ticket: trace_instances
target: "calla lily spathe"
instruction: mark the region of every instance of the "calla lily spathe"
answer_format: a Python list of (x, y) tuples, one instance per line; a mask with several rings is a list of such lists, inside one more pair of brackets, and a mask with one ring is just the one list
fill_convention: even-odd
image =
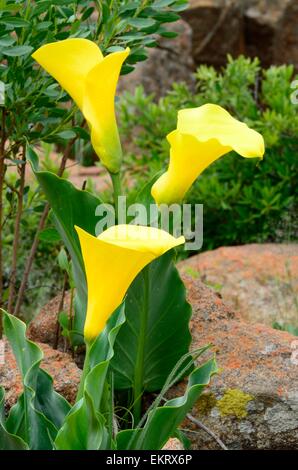
[(84, 335), (87, 342), (92, 340), (103, 330), (108, 319), (115, 310), (122, 302), (128, 288), (139, 272), (149, 263), (171, 249), (185, 242), (184, 237), (175, 238), (165, 231), (155, 228), (132, 225), (117, 225), (109, 228), (97, 237), (91, 235), (79, 227), (75, 227), (80, 240), (87, 281), (88, 295), (87, 311), (84, 329)]
[(212, 104), (206, 104), (201, 107), (181, 110), (178, 113), (177, 129), (166, 136), (170, 144), (170, 160), (168, 169), (152, 186), (152, 195), (157, 204), (169, 204), (182, 201), (187, 191), (196, 179), (209, 165), (222, 156), (233, 150), (245, 158), (263, 157), (264, 151), (264, 140), (260, 134), (234, 118), (220, 106)]
[(82, 112), (88, 123), (91, 133), (91, 140), (94, 150), (108, 170), (112, 173), (119, 173), (122, 156), (122, 150), (116, 121), (114, 105), (117, 84), (122, 65), (129, 54), (129, 49), (112, 53), (104, 57), (96, 44), (89, 40), (80, 38), (72, 38), (44, 45), (32, 54), (33, 58), (51, 75), (55, 78), (74, 100)]

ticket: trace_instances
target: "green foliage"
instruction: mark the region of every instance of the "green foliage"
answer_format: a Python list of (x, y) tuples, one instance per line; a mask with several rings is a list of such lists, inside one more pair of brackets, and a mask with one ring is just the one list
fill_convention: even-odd
[(5, 395), (3, 387), (0, 387), (0, 450), (28, 450), (28, 446), (21, 438), (15, 435), (10, 433), (6, 430), (5, 423), (5, 410), (4, 405)]
[[(179, 358), (188, 351), (191, 339), (188, 325), (191, 315), (191, 308), (186, 299), (186, 291), (183, 283), (174, 264), (174, 252), (169, 252), (153, 262), (139, 274), (129, 289), (126, 300), (126, 313), (127, 321), (119, 333), (115, 347), (115, 356), (112, 363), (114, 371), (115, 388), (122, 389), (135, 388), (135, 377), (141, 376), (141, 390), (154, 391), (161, 389), (167, 377)], [(147, 311), (148, 318), (146, 324), (142, 325), (144, 307)], [(148, 276), (148, 280), (144, 280), (144, 276)], [(147, 281), (149, 285), (147, 290)]]
[(27, 339), (25, 334), (26, 330), (25, 324), (13, 316), (4, 313), (3, 321), (5, 334), (12, 348), (22, 377), (23, 387), (23, 392), (16, 403), (12, 408), (5, 424), (6, 431), (21, 438), (32, 449), (51, 449), (58, 430), (61, 426), (64, 419), (71, 407), (64, 398), (53, 390), (53, 383), (52, 379), (44, 370), (40, 369), (40, 364), (43, 354), (39, 347)]
[[(114, 353), (113, 348), (119, 330), (125, 322), (124, 305), (123, 303), (110, 318), (104, 330), (88, 348), (79, 392), (76, 403), (72, 406), (61, 396), (53, 391), (51, 377), (39, 367), (43, 355), (38, 346), (27, 339), (25, 324), (15, 317), (3, 311), (4, 331), (14, 352), (23, 382), (24, 391), (6, 419), (3, 412), (4, 395), (2, 387), (0, 391), (0, 450), (43, 450), (52, 449), (56, 450), (143, 449), (161, 449), (170, 436), (174, 435), (179, 426), (216, 371), (216, 365), (213, 359), (198, 367), (191, 374), (184, 395), (165, 402), (164, 407), (159, 404), (164, 398), (164, 394), (180, 375), (174, 369), (165, 383), (161, 392), (151, 406), (138, 427), (122, 431), (115, 427), (114, 407), (110, 363)], [(190, 354), (186, 354), (179, 362), (189, 368)], [(204, 353), (208, 346), (195, 352), (197, 358)]]
[(114, 345), (118, 332), (125, 320), (124, 309), (124, 305), (121, 305), (110, 319), (103, 333), (99, 335), (87, 351), (86, 356), (83, 377), (85, 376), (82, 389), (82, 396), (67, 416), (64, 423), (59, 432), (55, 441), (55, 448), (58, 450), (95, 450), (111, 448), (112, 444), (112, 433), (106, 427), (109, 423), (109, 419), (105, 419), (104, 416), (109, 416), (111, 420), (113, 416), (113, 409), (110, 409), (111, 398), (110, 396), (113, 392), (106, 384), (106, 379), (110, 361), (114, 354)]
[(274, 322), (272, 326), (273, 328), (281, 331), (285, 331), (295, 336), (298, 336), (298, 327), (291, 324), (283, 324), (276, 322)]
[[(285, 233), (286, 219), (294, 217), (297, 212), (297, 188), (298, 172), (296, 163), (298, 150), (298, 107), (292, 104), (290, 99), (292, 92), (291, 83), (294, 78), (292, 66), (271, 67), (267, 70), (262, 70), (257, 59), (253, 60), (242, 57), (234, 60), (229, 56), (227, 65), (220, 73), (212, 67), (202, 66), (196, 71), (197, 90), (195, 94), (183, 83), (174, 84), (172, 90), (157, 102), (153, 95), (146, 95), (141, 87), (137, 88), (134, 94), (126, 93), (120, 99), (118, 105), (123, 134), (126, 139), (130, 153), (126, 161), (128, 171), (133, 166), (137, 188), (156, 172), (166, 167), (169, 151), (165, 136), (176, 127), (177, 111), (182, 108), (195, 107), (211, 101), (224, 107), (235, 116), (263, 134), (266, 145), (266, 153), (263, 161), (249, 160), (233, 154), (224, 157), (211, 165), (197, 181), (186, 196), (186, 203), (204, 203), (204, 249), (211, 249), (217, 246), (288, 239), (295, 239), (296, 233)], [(129, 194), (131, 199), (135, 198), (136, 189)]]
[(166, 401), (163, 406), (154, 408), (148, 413), (148, 417), (143, 427), (136, 429), (123, 431), (118, 434), (117, 439), (117, 448), (121, 450), (153, 450), (162, 448), (168, 440), (168, 437), (174, 434), (176, 429), (183, 419), (188, 410), (192, 408), (206, 386), (209, 384), (211, 376), (217, 371), (214, 359), (212, 359), (199, 368), (195, 369), (190, 375), (184, 396)]
[(173, 12), (186, 7), (186, 1), (176, 0), (168, 2), (117, 0), (112, 2), (108, 0), (93, 2), (85, 0), (61, 0), (57, 1), (39, 0), (37, 2), (8, 0), (0, 6), (0, 79), (5, 85), (6, 124), (8, 128), (12, 155), (25, 141), (32, 143), (37, 141), (56, 142), (63, 144), (65, 140), (75, 137), (86, 138), (79, 126), (73, 125), (75, 107), (60, 106), (70, 99), (53, 80), (37, 66), (30, 54), (44, 44), (72, 37), (84, 37), (96, 42), (104, 54), (127, 47), (131, 47), (131, 53), (123, 70), (123, 74), (133, 70), (136, 63), (147, 58), (146, 47), (156, 47), (156, 37), (166, 34), (161, 24), (177, 20), (180, 16)]

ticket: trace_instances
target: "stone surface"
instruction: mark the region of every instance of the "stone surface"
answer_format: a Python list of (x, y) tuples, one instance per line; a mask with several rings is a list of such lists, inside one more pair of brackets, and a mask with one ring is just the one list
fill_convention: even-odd
[(236, 56), (243, 52), (243, 43), (242, 39), (243, 27), (243, 20), (240, 2), (220, 0), (190, 0), (188, 9), (182, 13), (182, 17), (190, 26), (192, 30), (192, 55), (196, 64), (205, 64), (219, 66), (225, 64), (227, 55), (229, 53)]
[(259, 322), (272, 326), (273, 322), (296, 324), (298, 327), (298, 244), (253, 244), (241, 246), (224, 247), (197, 255), (188, 259), (181, 267), (182, 271), (199, 278), (220, 293), (224, 301), (232, 306), (234, 310), (239, 311), (242, 317), (249, 322)]
[(293, 63), (298, 69), (298, 29), (297, 25), (298, 13), (298, 0), (292, 0), (284, 3), (288, 4), (287, 5), (284, 11), (284, 14), (281, 19), (279, 25), (279, 32), (275, 44), (275, 61), (278, 63)]
[(191, 86), (194, 84), (193, 74), (194, 68), (192, 57), (192, 52), (191, 27), (185, 22), (181, 20), (170, 25), (169, 30), (177, 32), (178, 36), (173, 39), (160, 38), (158, 41), (159, 46), (156, 48), (148, 49), (149, 55), (148, 60), (138, 63), (135, 69), (132, 73), (120, 77), (119, 86), (118, 91), (129, 91), (133, 93), (135, 89), (138, 85), (142, 85), (147, 93), (155, 93), (157, 97), (163, 96), (169, 89), (174, 82), (184, 81)]
[[(242, 321), (239, 315), (223, 303), (220, 298), (198, 279), (185, 274), (186, 261), (180, 266), (187, 289), (189, 300), (193, 308), (193, 316), (191, 322), (193, 341), (192, 347), (196, 348), (211, 342), (217, 359), (219, 373), (213, 377), (211, 384), (193, 410), (192, 414), (218, 436), (229, 449), (298, 449), (298, 363), (297, 358), (298, 340), (290, 334), (273, 329), (261, 324), (250, 325)], [(208, 434), (189, 422), (185, 422), (184, 426), (196, 433), (188, 433), (195, 449), (215, 449), (219, 446)], [(170, 397), (182, 393), (184, 386), (180, 384), (171, 391)], [(211, 355), (207, 353), (206, 358)]]
[[(41, 343), (45, 343), (53, 347), (54, 347), (56, 339), (57, 329), (57, 316), (59, 309), (61, 298), (60, 294), (55, 297), (42, 308), (37, 316), (30, 323), (27, 330), (27, 335), (32, 341), (36, 341)], [(64, 311), (69, 311), (70, 301), (70, 292), (66, 292), (64, 299), (63, 308)], [(59, 346), (62, 347), (64, 346), (63, 338), (60, 338), (59, 342)]]
[(188, 10), (182, 13), (182, 18), (190, 24), (193, 32), (193, 40), (192, 53), (196, 64), (205, 63), (217, 66), (225, 65), (227, 53), (236, 56), (240, 53), (253, 57), (258, 56), (264, 66), (269, 66), (274, 63), (292, 63), (298, 68), (298, 30), (297, 26), (298, 0), (244, 0), (240, 1), (236, 0), (190, 0)]
[[(49, 373), (53, 377), (54, 385), (54, 389), (65, 397), (69, 402), (74, 403), (80, 378), (81, 372), (72, 360), (71, 356), (62, 352), (54, 350), (46, 344), (37, 343), (44, 353), (44, 358), (42, 362), (41, 367)], [(5, 388), (5, 403), (7, 408), (9, 408), (16, 402), (17, 398), (22, 391), (22, 387), (21, 378), (12, 352), (7, 342), (5, 342), (5, 348), (3, 357), (0, 366), (0, 384)]]
[(184, 449), (180, 441), (176, 438), (171, 438), (165, 445), (162, 450), (173, 451), (173, 450), (176, 451), (182, 450)]

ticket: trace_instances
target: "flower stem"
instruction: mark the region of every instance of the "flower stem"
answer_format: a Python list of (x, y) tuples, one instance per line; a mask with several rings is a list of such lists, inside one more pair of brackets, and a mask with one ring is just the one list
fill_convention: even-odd
[(134, 419), (134, 426), (135, 428), (141, 418), (142, 408), (143, 381), (144, 379), (144, 364), (145, 354), (144, 354), (149, 310), (149, 267), (145, 267), (142, 272), (144, 280), (144, 302), (143, 309), (140, 320), (139, 340), (135, 370), (133, 391), (134, 397), (133, 413)]
[(88, 374), (90, 370), (90, 362), (89, 358), (90, 348), (90, 343), (86, 342), (86, 351), (84, 365), (79, 387), (76, 399), (76, 403), (77, 402), (83, 397), (85, 381)]
[(118, 210), (119, 204), (118, 206), (119, 201), (118, 200), (119, 196), (121, 196), (121, 184), (120, 173), (115, 173), (117, 174), (110, 173), (110, 174), (112, 181), (114, 194), (114, 198), (115, 212), (116, 220), (118, 220)]

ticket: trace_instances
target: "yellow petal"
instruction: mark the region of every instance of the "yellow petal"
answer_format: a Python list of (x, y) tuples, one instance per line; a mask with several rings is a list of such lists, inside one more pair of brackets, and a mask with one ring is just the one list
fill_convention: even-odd
[(180, 110), (178, 116), (177, 130), (183, 134), (187, 134), (192, 135), (197, 138), (200, 142), (205, 142), (211, 139), (216, 139), (223, 147), (229, 147), (245, 158), (255, 157), (262, 157), (264, 153), (264, 141), (262, 136), (254, 130), (249, 128), (245, 123), (241, 122), (234, 118), (223, 108), (217, 105), (211, 104), (206, 104), (200, 107)]
[(78, 227), (76, 229), (79, 236), (86, 274), (88, 290), (88, 301), (87, 312), (84, 330), (84, 334), (87, 341), (94, 339), (103, 329), (109, 317), (122, 302), (128, 288), (139, 272), (149, 263), (167, 251), (185, 242), (184, 237), (175, 238), (166, 232), (155, 228), (127, 225), (119, 225), (108, 229), (96, 238)]
[(119, 171), (122, 158), (122, 153), (115, 114), (115, 97), (116, 89), (122, 65), (129, 54), (128, 47), (125, 51), (117, 52), (108, 55), (89, 72), (85, 81), (84, 98), (82, 110), (91, 130), (91, 139), (94, 150), (100, 158), (102, 162), (113, 174)]
[(103, 60), (103, 56), (98, 46), (93, 42), (89, 40), (80, 38), (72, 38), (48, 44), (41, 47), (31, 55), (49, 74), (53, 76), (74, 100), (82, 111), (83, 104), (83, 94), (85, 86), (85, 79), (90, 70)]
[(178, 114), (177, 129), (170, 133), (167, 137), (171, 147), (170, 152), (170, 160), (168, 169), (155, 183), (152, 187), (152, 194), (157, 204), (165, 203), (170, 204), (176, 202), (181, 202), (190, 187), (196, 179), (211, 163), (232, 150), (247, 158), (256, 157), (263, 157), (264, 151), (264, 142), (261, 135), (243, 123), (235, 119), (225, 110), (219, 106), (211, 104), (207, 104), (197, 108), (181, 110)]
[(61, 86), (65, 89), (78, 105), (87, 121), (91, 131), (91, 140), (94, 150), (108, 170), (113, 173), (119, 172), (122, 159), (122, 152), (116, 120), (114, 105), (117, 84), (122, 65), (129, 54), (129, 47), (124, 51), (112, 53), (104, 58), (98, 46), (90, 40), (78, 38), (73, 38), (45, 45), (32, 54), (33, 58), (59, 82)]

